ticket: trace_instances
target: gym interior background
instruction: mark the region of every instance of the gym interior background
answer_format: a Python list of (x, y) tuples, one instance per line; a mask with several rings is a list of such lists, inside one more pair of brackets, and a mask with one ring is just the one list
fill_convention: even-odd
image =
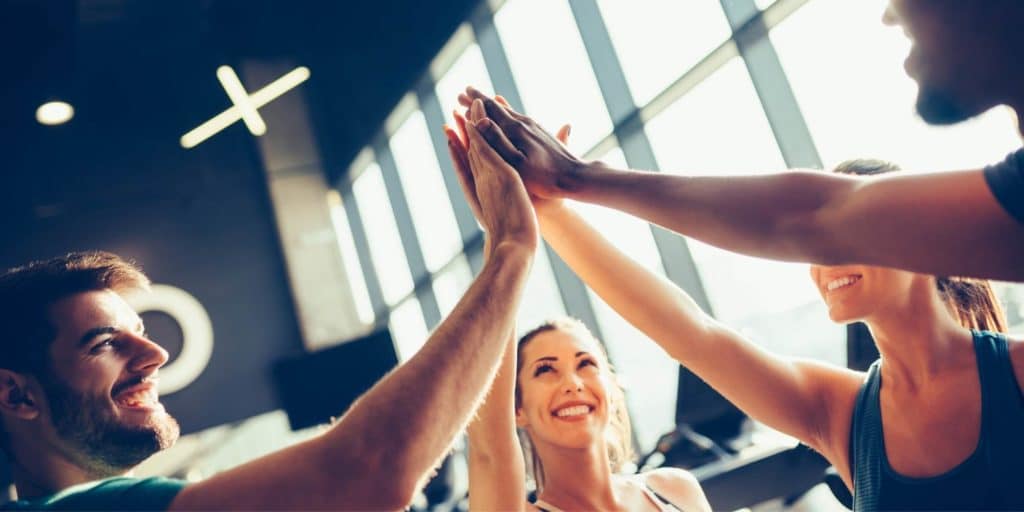
[[(912, 111), (915, 86), (901, 70), (908, 43), (900, 31), (880, 24), (884, 0), (491, 0), (336, 2), (253, 0), (154, 2), (143, 0), (2, 0), (0, 30), (5, 56), (2, 133), (5, 151), (0, 222), (6, 241), (0, 248), (3, 268), (73, 250), (105, 249), (137, 260), (166, 293), (143, 308), (150, 333), (170, 351), (177, 389), (164, 390), (165, 402), (187, 433), (174, 448), (146, 462), (139, 472), (199, 479), (309, 435), (398, 361), (408, 359), (460, 297), (481, 265), (482, 236), (457, 186), (441, 131), (466, 84), (499, 94), (549, 128), (572, 122), (571, 150), (618, 165), (667, 172), (726, 174), (770, 172), (789, 167), (825, 168), (853, 157), (882, 158), (912, 169), (977, 168), (1020, 146), (1009, 110), (997, 110), (952, 128), (927, 127)], [(581, 319), (603, 340), (625, 386), (641, 463), (694, 467), (716, 509), (751, 507), (757, 510), (838, 506), (821, 486), (804, 496), (825, 474), (821, 461), (784, 438), (749, 422), (600, 301), (547, 247), (540, 249), (517, 322), (524, 330), (549, 317), (567, 313)], [(598, 207), (577, 205), (584, 215), (637, 260), (682, 286), (707, 310), (773, 351), (862, 367), (872, 356), (865, 329), (831, 324), (803, 266), (731, 254)], [(462, 448), (458, 446), (417, 507), (458, 511), (467, 487)], [(998, 285), (1014, 332), (1024, 331), (1024, 285)], [(37, 122), (38, 106), (57, 99), (71, 105), (74, 117), (61, 125)], [(226, 110), (227, 125), (199, 142), (184, 135)], [(310, 397), (331, 394), (337, 401), (310, 405)]]

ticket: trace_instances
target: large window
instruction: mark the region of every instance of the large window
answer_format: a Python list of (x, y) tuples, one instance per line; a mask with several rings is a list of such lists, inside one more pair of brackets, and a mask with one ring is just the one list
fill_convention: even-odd
[(369, 325), (374, 321), (372, 307), (363, 272), (358, 258), (357, 251), (350, 226), (344, 208), (340, 194), (332, 189), (327, 196), (327, 200), (333, 225), (338, 240), (345, 272), (353, 297), (359, 319), (365, 325)]
[(503, 42), (526, 111), (543, 125), (554, 131), (563, 124), (573, 124), (573, 135), (568, 146), (579, 153), (585, 151), (611, 131), (611, 123), (579, 33), (567, 2), (546, 0), (511, 0), (495, 16), (494, 21)]
[(634, 99), (640, 106), (647, 103), (730, 36), (730, 30), (719, 0), (646, 0), (640, 3), (617, 0), (598, 0), (604, 20), (614, 44)]
[(415, 354), (427, 339), (428, 331), (420, 304), (415, 296), (409, 296), (391, 311), (388, 324), (401, 362), (407, 360)]
[(395, 218), (387, 193), (380, 168), (376, 163), (371, 163), (355, 180), (352, 186), (359, 210), (360, 215), (369, 228), (365, 230), (368, 240), (370, 252), (381, 287), (384, 300), (390, 305), (394, 305), (413, 290), (413, 280), (402, 244)]
[[(753, 340), (781, 353), (821, 358), (839, 364), (845, 364), (845, 329), (829, 322), (826, 310), (810, 280), (806, 265), (789, 264), (735, 254), (692, 240), (689, 245), (715, 314), (721, 320)], [(647, 130), (662, 170), (693, 175), (731, 175), (764, 173), (783, 169), (785, 165), (742, 60), (736, 57), (671, 107), (648, 123)]]
[(445, 316), (453, 309), (472, 282), (473, 277), (467, 258), (461, 253), (445, 268), (438, 273), (432, 283), (433, 291), (437, 299), (441, 315)]
[[(588, 293), (610, 358), (613, 362), (619, 379), (625, 390), (636, 437), (642, 449), (650, 449), (660, 436), (674, 427), (676, 396), (678, 380), (678, 364), (666, 355), (659, 346), (625, 320), (593, 292)], [(661, 275), (665, 274), (661, 258), (648, 224), (640, 219), (609, 209), (584, 203), (571, 203), (590, 225), (594, 225), (614, 245), (646, 268)], [(610, 166), (625, 167), (626, 163), (622, 150), (616, 147), (598, 158)]]
[(917, 85), (903, 71), (903, 62), (909, 52), (910, 44), (900, 28), (883, 25), (880, 21), (886, 0), (816, 0), (808, 3), (772, 32), (770, 36), (825, 165), (833, 165), (847, 159), (868, 157), (890, 160), (908, 169), (929, 171), (976, 168), (995, 162), (1020, 145), (1015, 121), (1007, 109), (996, 109), (972, 121), (948, 127), (927, 126), (914, 112)]
[(471, 42), (462, 52), (449, 69), (437, 82), (435, 90), (442, 107), (443, 115), (451, 121), (450, 117), (453, 110), (462, 110), (457, 100), (458, 95), (464, 91), (467, 85), (471, 85), (484, 92), (490, 94), (494, 92), (479, 46)]
[(566, 309), (561, 297), (558, 286), (544, 248), (540, 247), (535, 257), (531, 273), (528, 279), (517, 317), (517, 332), (521, 334), (539, 325), (545, 321), (566, 314)]
[(451, 204), (430, 138), (427, 125), (422, 113), (417, 110), (412, 113), (391, 138), (390, 145), (397, 166), (400, 179), (427, 268), (431, 272), (437, 271), (462, 251), (462, 244)]
[[(642, 3), (608, 0), (572, 5), (566, 0), (511, 0), (480, 3), (485, 11), (459, 29), (420, 83), (432, 88), (443, 113), (438, 117), (436, 105), (400, 106), (382, 134), (395, 160), (402, 195), (408, 206), (408, 217), (416, 236), (402, 238), (379, 167), (371, 163), (351, 184), (381, 291), (372, 303), (387, 305), (377, 322), (390, 324), (403, 360), (419, 349), (433, 325), (423, 319), (447, 315), (471, 283), (479, 264), (484, 239), (471, 233), (474, 222), (438, 156), (448, 154), (436, 132), (458, 106), (456, 97), (467, 85), (521, 99), (525, 111), (552, 132), (565, 122), (574, 125), (569, 148), (624, 168), (626, 163), (689, 175), (730, 176), (780, 171), (787, 166), (778, 141), (787, 141), (787, 156), (793, 160), (792, 147), (803, 147), (802, 163), (819, 157), (825, 168), (848, 158), (884, 158), (911, 169), (934, 170), (977, 167), (996, 161), (1021, 144), (1010, 112), (1000, 108), (967, 123), (945, 128), (927, 126), (913, 112), (915, 85), (901, 69), (909, 45), (900, 30), (880, 23), (885, 0), (824, 0), (790, 1), (754, 0), (769, 28), (765, 38), (755, 22), (731, 31), (725, 9), (740, 9), (745, 3), (714, 0), (646, 0)], [(805, 266), (737, 255), (693, 240), (673, 246), (641, 220), (593, 205), (569, 203), (617, 247), (658, 275), (696, 275), (700, 283), (687, 283), (715, 317), (771, 351), (845, 364), (845, 328), (831, 323)], [(516, 318), (520, 333), (565, 312), (588, 313), (624, 383), (640, 450), (649, 450), (659, 436), (674, 427), (678, 364), (589, 290), (583, 287), (541, 247)], [(1024, 331), (1024, 286), (998, 285), (1013, 331)], [(625, 83), (631, 96), (598, 88), (598, 73), (604, 83)], [(614, 126), (607, 104), (617, 112), (632, 107)], [(597, 11), (602, 23), (573, 14)], [(613, 48), (616, 60), (592, 51)], [(474, 39), (480, 29), (499, 36)], [(343, 217), (335, 220), (340, 232), (348, 231)], [(434, 102), (421, 88), (419, 100)], [(409, 269), (422, 258), (425, 268)]]

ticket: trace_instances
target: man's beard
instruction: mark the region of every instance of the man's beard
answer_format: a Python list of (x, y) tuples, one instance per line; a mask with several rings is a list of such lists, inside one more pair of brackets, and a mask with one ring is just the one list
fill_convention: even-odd
[(155, 415), (144, 425), (127, 425), (120, 423), (109, 409), (109, 401), (103, 398), (80, 393), (72, 389), (57, 376), (48, 376), (43, 383), (49, 401), (53, 423), (59, 437), (70, 444), (84, 458), (84, 462), (103, 470), (120, 471), (130, 469), (154, 454), (173, 445), (181, 432), (175, 419), (166, 413)]

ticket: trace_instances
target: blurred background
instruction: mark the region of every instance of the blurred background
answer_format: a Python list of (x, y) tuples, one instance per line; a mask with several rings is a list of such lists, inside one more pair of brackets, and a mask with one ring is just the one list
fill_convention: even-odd
[[(174, 448), (149, 460), (139, 472), (197, 480), (310, 435), (391, 367), (413, 355), (460, 297), (481, 265), (482, 236), (457, 186), (441, 129), (466, 84), (497, 93), (550, 129), (572, 123), (571, 150), (614, 165), (673, 173), (724, 175), (766, 173), (793, 167), (826, 169), (848, 158), (886, 158), (912, 171), (977, 168), (1000, 160), (1021, 143), (1012, 112), (998, 108), (957, 127), (927, 127), (912, 110), (917, 87), (902, 71), (909, 44), (900, 29), (881, 25), (885, 0), (478, 0), (349, 2), (260, 0), (1, 0), (0, 31), (4, 60), (1, 132), (5, 156), (0, 190), (1, 262), (3, 268), (75, 250), (102, 249), (132, 258), (160, 285), (156, 296), (139, 306), (152, 336), (172, 353), (163, 400), (187, 433)], [(547, 248), (541, 246), (517, 322), (523, 331), (562, 313), (582, 319), (605, 344), (626, 389), (641, 464), (694, 467), (716, 509), (817, 510), (840, 506), (822, 485), (826, 466), (816, 455), (749, 421), (605, 305)], [(862, 368), (874, 358), (865, 328), (831, 323), (804, 266), (734, 255), (595, 206), (575, 205), (612, 240), (644, 265), (678, 283), (714, 315), (772, 351)], [(467, 487), (461, 445), (418, 501), (418, 509), (460, 510)], [(1024, 331), (1024, 286), (998, 285), (1014, 332)]]

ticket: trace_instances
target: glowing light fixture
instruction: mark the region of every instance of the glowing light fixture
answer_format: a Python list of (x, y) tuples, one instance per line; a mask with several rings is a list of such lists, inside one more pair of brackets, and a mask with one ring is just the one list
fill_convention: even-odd
[(300, 66), (250, 95), (245, 90), (233, 69), (228, 66), (221, 66), (217, 71), (217, 77), (234, 105), (182, 136), (180, 142), (185, 149), (192, 148), (240, 119), (244, 122), (251, 133), (257, 136), (263, 135), (266, 130), (266, 124), (258, 113), (258, 109), (310, 78), (310, 70), (306, 67)]
[(69, 104), (62, 101), (50, 101), (40, 106), (36, 111), (36, 118), (38, 122), (44, 125), (59, 125), (67, 122), (73, 118), (74, 114), (74, 108)]

